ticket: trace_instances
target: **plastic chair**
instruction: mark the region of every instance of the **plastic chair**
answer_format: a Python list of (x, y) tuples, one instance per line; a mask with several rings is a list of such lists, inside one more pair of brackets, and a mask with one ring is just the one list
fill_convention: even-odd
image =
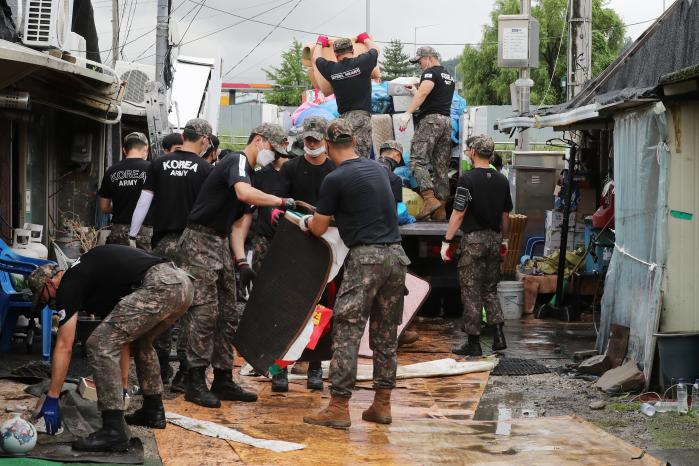
[[(21, 256), (10, 250), (4, 242), (0, 239), (0, 352), (10, 352), (12, 337), (19, 315), (28, 315), (32, 324), (34, 316), (30, 312), (32, 301), (32, 295), (30, 291), (18, 292), (13, 286), (10, 274), (19, 274), (26, 277), (40, 265), (55, 262)], [(42, 332), (42, 359), (50, 361), (51, 344), (52, 310), (46, 306), (40, 313)]]
[(532, 257), (534, 249), (538, 244), (545, 244), (545, 238), (538, 236), (528, 237), (525, 247), (524, 254), (521, 258), (519, 263), (523, 264)]

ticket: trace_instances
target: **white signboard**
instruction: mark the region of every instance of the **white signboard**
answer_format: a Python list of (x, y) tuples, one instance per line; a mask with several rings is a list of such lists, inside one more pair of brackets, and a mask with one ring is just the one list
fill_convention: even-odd
[(528, 60), (528, 29), (525, 27), (503, 27), (502, 46), (502, 58), (505, 60)]

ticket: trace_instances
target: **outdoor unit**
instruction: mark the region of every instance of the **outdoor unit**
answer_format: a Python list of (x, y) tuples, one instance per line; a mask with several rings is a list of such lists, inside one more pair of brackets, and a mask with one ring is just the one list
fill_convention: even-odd
[(125, 90), (123, 100), (132, 103), (140, 105), (145, 105), (145, 86), (148, 81), (154, 81), (155, 77), (155, 67), (151, 65), (147, 65), (136, 63), (131, 63), (124, 61), (117, 61), (115, 69), (121, 80), (126, 82)]
[(23, 14), (23, 33), (22, 42), (26, 45), (39, 48), (52, 48), (67, 51), (71, 44), (70, 35), (71, 31), (73, 0), (27, 0)]

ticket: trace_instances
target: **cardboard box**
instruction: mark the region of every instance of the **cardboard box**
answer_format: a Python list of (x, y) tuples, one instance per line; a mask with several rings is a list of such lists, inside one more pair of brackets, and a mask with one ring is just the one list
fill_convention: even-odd
[[(560, 211), (546, 210), (545, 224), (546, 230), (554, 229), (560, 229), (562, 226), (564, 217), (564, 213)], [(570, 212), (569, 217), (569, 229), (576, 225), (577, 212)]]
[(393, 102), (394, 112), (405, 112), (408, 108), (412, 100), (411, 94), (406, 96), (392, 96)]
[[(97, 401), (98, 397), (97, 396), (95, 383), (93, 379), (89, 378), (81, 377), (80, 382), (78, 388), (78, 392), (84, 399), (93, 401)], [(130, 404), (131, 399), (127, 392), (124, 398), (124, 410), (127, 410)]]
[(387, 82), (388, 92), (389, 96), (410, 96), (412, 99), (412, 92), (407, 88), (405, 84), (398, 83), (392, 82)]

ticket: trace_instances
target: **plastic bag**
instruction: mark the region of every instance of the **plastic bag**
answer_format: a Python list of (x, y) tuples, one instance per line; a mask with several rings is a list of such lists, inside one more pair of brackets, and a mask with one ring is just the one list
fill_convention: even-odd
[(377, 84), (373, 83), (372, 85), (371, 108), (371, 113), (376, 114), (382, 114), (389, 113), (392, 109), (392, 100), (388, 93), (388, 84), (386, 83)]
[(451, 111), (452, 129), (451, 138), (453, 143), (458, 144), (459, 142), (459, 132), (460, 118), (464, 111), (467, 105), (467, 101), (456, 92), (455, 91), (452, 98), (451, 107)]
[(397, 205), (397, 210), (398, 224), (401, 225), (415, 223), (416, 221), (415, 217), (409, 214), (407, 206), (403, 202), (399, 202)]
[(403, 204), (405, 204), (410, 215), (415, 216), (421, 211), (424, 201), (420, 195), (411, 189), (403, 187), (402, 191), (403, 199)]

